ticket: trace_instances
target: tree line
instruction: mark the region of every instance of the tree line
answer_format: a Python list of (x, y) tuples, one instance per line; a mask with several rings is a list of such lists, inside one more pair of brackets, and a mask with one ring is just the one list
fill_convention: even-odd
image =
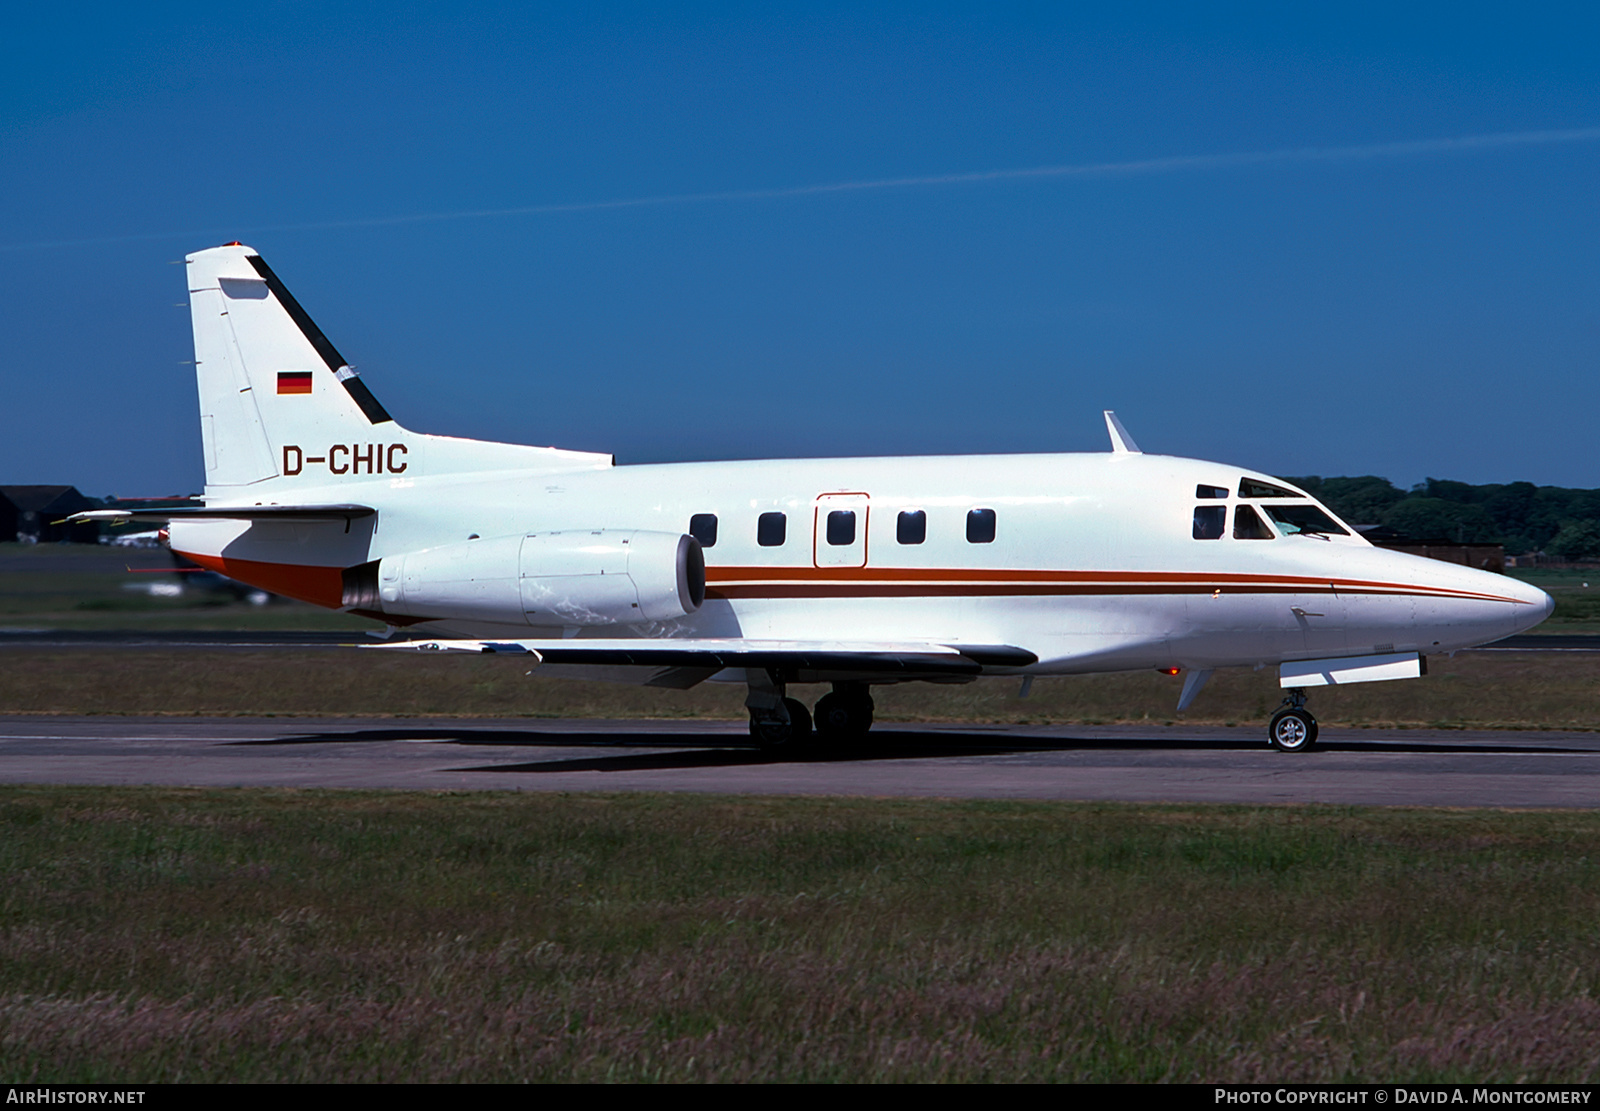
[(1446, 539), (1462, 543), (1502, 543), (1510, 556), (1540, 552), (1563, 560), (1600, 559), (1600, 490), (1539, 486), (1526, 482), (1478, 485), (1432, 478), (1403, 491), (1384, 478), (1369, 475), (1357, 477), (1306, 476), (1288, 479), (1317, 498), (1350, 524), (1380, 524), (1412, 539)]

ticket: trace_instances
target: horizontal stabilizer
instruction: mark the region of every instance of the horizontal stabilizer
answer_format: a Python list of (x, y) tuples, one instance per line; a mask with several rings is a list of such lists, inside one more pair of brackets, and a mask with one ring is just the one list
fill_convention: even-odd
[(630, 666), (715, 668), (746, 667), (835, 672), (903, 673), (977, 676), (987, 667), (1020, 667), (1037, 662), (1036, 654), (1010, 646), (963, 646), (930, 643), (762, 640), (732, 638), (680, 639), (619, 639), (587, 638), (556, 640), (419, 640), (394, 642), (361, 647), (484, 654), (528, 654), (538, 663)]
[(66, 518), (67, 523), (99, 522), (118, 523), (129, 521), (145, 523), (162, 523), (180, 520), (241, 520), (258, 521), (335, 520), (349, 521), (373, 515), (377, 510), (367, 506), (350, 504), (293, 506), (289, 505), (219, 506), (135, 509), (114, 509), (83, 511)]

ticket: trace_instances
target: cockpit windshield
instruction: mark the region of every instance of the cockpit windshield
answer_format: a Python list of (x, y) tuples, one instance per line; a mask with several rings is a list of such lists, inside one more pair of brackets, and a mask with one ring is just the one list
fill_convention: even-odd
[(1319, 507), (1309, 504), (1292, 505), (1268, 505), (1261, 507), (1286, 535), (1302, 534), (1315, 535), (1349, 535), (1348, 531)]

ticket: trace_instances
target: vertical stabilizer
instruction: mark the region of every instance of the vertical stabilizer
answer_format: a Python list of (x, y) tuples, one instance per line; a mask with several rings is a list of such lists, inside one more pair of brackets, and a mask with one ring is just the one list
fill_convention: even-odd
[(296, 454), (321, 450), (317, 445), (384, 439), (392, 442), (400, 430), (331, 343), (253, 249), (235, 244), (188, 255), (189, 291), (209, 486), (238, 486), (297, 472)]

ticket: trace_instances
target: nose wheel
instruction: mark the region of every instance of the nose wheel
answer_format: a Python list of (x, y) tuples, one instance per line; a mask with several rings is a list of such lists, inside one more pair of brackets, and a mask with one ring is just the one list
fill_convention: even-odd
[(1285, 752), (1306, 752), (1315, 748), (1318, 736), (1318, 724), (1314, 716), (1303, 708), (1306, 698), (1304, 688), (1294, 688), (1270, 720), (1268, 730), (1269, 742), (1273, 747)]

